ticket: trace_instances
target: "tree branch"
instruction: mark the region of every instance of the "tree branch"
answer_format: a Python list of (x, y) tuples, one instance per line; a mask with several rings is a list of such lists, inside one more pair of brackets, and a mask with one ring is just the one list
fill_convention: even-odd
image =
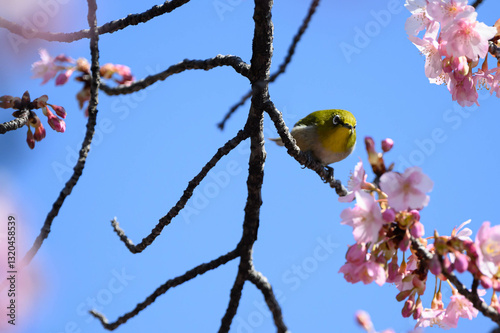
[(240, 252), (240, 263), (236, 279), (230, 294), (230, 300), (226, 312), (221, 321), (219, 333), (229, 332), (230, 326), (238, 308), (243, 286), (253, 268), (252, 250), (257, 237), (260, 220), (260, 210), (262, 203), (262, 188), (266, 155), (264, 147), (263, 120), (264, 110), (264, 102), (269, 99), (268, 88), (269, 69), (271, 64), (273, 39), (273, 27), (271, 16), (272, 0), (255, 0), (255, 6), (253, 19), (255, 23), (250, 73), (253, 95), (249, 114), (244, 128), (250, 135), (251, 141), (249, 163), (249, 171), (247, 181), (247, 200), (244, 211), (243, 233), (238, 248)]
[[(277, 71), (271, 75), (268, 82), (271, 83), (275, 81), (282, 73), (284, 73), (294, 54), (297, 45), (307, 28), (312, 17), (315, 12), (320, 0), (313, 0), (309, 8), (308, 12), (293, 40), (288, 50), (287, 55)], [(233, 113), (249, 99), (253, 95), (251, 90), (244, 95), (243, 95), (239, 102), (234, 105), (230, 109), (226, 114), (221, 122), (217, 125), (221, 130), (224, 129), (225, 124), (229, 119)]]
[[(131, 14), (124, 18), (123, 18), (109, 22), (97, 28), (99, 35), (108, 33), (112, 33), (125, 28), (131, 25), (137, 25), (140, 23), (144, 23), (156, 17), (172, 11), (190, 1), (191, 0), (173, 0), (171, 1), (166, 1), (161, 5), (157, 5), (142, 13), (138, 14)], [(28, 39), (36, 38), (51, 41), (66, 42), (68, 43), (85, 38), (91, 38), (92, 32), (88, 29), (86, 29), (75, 32), (67, 33), (39, 32), (10, 21), (0, 17), (0, 28), (4, 28), (15, 34), (20, 35)]]
[(186, 189), (181, 197), (165, 216), (160, 219), (158, 223), (147, 237), (144, 238), (140, 243), (136, 245), (126, 236), (124, 231), (120, 228), (116, 218), (111, 221), (113, 228), (120, 238), (120, 239), (132, 253), (140, 253), (147, 247), (152, 244), (155, 239), (160, 235), (164, 227), (168, 225), (171, 221), (184, 207), (193, 194), (194, 189), (198, 186), (208, 173), (224, 155), (226, 155), (240, 143), (248, 137), (248, 135), (244, 130), (240, 130), (235, 137), (230, 140), (217, 150), (217, 152), (195, 177), (190, 181)]
[(289, 332), (284, 322), (282, 313), (281, 308), (275, 296), (271, 285), (266, 278), (259, 272), (254, 269), (248, 274), (248, 280), (252, 282), (262, 293), (264, 297), (269, 309), (273, 316), (274, 322), (278, 330), (278, 333), (285, 333)]
[(24, 126), (28, 122), (29, 110), (21, 110), (19, 117), (10, 121), (0, 124), (0, 134), (5, 134), (6, 132), (18, 129)]
[(305, 154), (306, 153), (301, 152), (294, 139), (291, 135), (283, 119), (281, 112), (277, 109), (272, 101), (268, 101), (266, 104), (266, 110), (274, 124), (287, 150), (288, 154), (296, 159), (301, 164), (317, 173), (325, 182), (329, 183), (330, 187), (334, 188), (336, 192), (339, 196), (346, 196), (347, 191), (340, 181), (333, 178), (327, 179), (330, 175), (323, 165), (318, 162), (309, 160)]
[(241, 270), (241, 258), (240, 260), (240, 267), (237, 274), (236, 279), (231, 290), (230, 295), (230, 300), (228, 306), (224, 315), (221, 321), (221, 325), (218, 332), (221, 333), (225, 333), (229, 332), (231, 324), (233, 319), (236, 314), (242, 294), (242, 290), (246, 279), (245, 272)]
[(131, 311), (126, 313), (118, 318), (115, 322), (109, 323), (106, 317), (102, 314), (95, 310), (91, 310), (90, 314), (99, 319), (104, 328), (108, 330), (113, 330), (125, 323), (130, 319), (138, 314), (143, 310), (154, 302), (160, 296), (166, 293), (169, 289), (180, 285), (192, 279), (209, 271), (217, 268), (238, 257), (238, 251), (236, 249), (213, 260), (208, 263), (204, 263), (188, 271), (182, 275), (169, 280), (159, 287), (142, 302), (137, 304), (135, 308)]
[(473, 7), (477, 9), (477, 7), (484, 1), (482, 0), (476, 0), (472, 5)]
[(209, 70), (216, 67), (226, 66), (230, 66), (234, 68), (236, 72), (248, 78), (249, 74), (250, 66), (247, 64), (239, 57), (230, 55), (218, 55), (214, 57), (204, 60), (192, 60), (186, 59), (181, 62), (171, 66), (164, 71), (154, 75), (149, 76), (141, 80), (135, 82), (127, 86), (126, 85), (122, 85), (115, 88), (112, 88), (104, 84), (101, 85), (101, 89), (108, 95), (114, 95), (127, 94), (141, 90), (153, 84), (158, 81), (162, 81), (174, 74), (180, 73), (186, 70), (197, 69)]
[(91, 87), (91, 97), (89, 103), (89, 117), (86, 127), (86, 131), (82, 146), (79, 152), (79, 157), (74, 169), (73, 175), (67, 182), (54, 203), (51, 210), (48, 214), (41, 230), (34, 243), (23, 259), (22, 266), (28, 265), (36, 254), (51, 231), (51, 226), (54, 219), (57, 215), (67, 196), (69, 196), (73, 188), (77, 183), (83, 171), (90, 148), (92, 140), (95, 130), (97, 114), (98, 92), (100, 82), (99, 63), (98, 35), (96, 25), (96, 14), (97, 6), (95, 0), (88, 0), (88, 20), (91, 30), (90, 49), (92, 58), (91, 63), (92, 76)]

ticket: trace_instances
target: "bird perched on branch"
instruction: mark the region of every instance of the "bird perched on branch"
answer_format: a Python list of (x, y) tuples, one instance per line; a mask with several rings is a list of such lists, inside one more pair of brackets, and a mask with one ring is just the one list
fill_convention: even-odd
[[(319, 162), (330, 171), (334, 171), (327, 165), (343, 160), (353, 151), (356, 141), (356, 119), (349, 111), (337, 109), (331, 109), (329, 110), (322, 110), (313, 112), (300, 120), (295, 124), (290, 133), (294, 138), (300, 150), (306, 153), (309, 159), (313, 159)], [(282, 146), (284, 145), (280, 137), (271, 140)]]

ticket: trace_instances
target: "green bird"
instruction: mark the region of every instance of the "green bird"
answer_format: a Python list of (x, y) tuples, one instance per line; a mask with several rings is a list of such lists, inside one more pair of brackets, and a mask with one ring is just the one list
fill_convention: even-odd
[[(331, 109), (329, 110), (322, 110), (313, 112), (300, 120), (295, 124), (290, 133), (294, 138), (300, 150), (309, 155), (309, 157), (319, 162), (324, 166), (340, 161), (349, 156), (354, 149), (356, 142), (356, 119), (349, 111), (338, 109)], [(280, 137), (271, 140), (282, 146), (284, 145)]]

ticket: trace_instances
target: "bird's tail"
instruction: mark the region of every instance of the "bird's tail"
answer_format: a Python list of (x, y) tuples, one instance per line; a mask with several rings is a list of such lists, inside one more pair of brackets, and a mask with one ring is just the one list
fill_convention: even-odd
[(282, 141), (281, 138), (269, 138), (269, 140), (274, 141), (277, 145), (281, 146), (285, 146), (284, 145)]

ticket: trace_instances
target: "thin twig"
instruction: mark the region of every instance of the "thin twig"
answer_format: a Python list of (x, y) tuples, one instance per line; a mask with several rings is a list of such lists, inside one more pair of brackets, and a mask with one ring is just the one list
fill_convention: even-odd
[(233, 319), (236, 314), (242, 294), (242, 291), (246, 278), (243, 271), (239, 270), (237, 276), (230, 293), (230, 298), (228, 306), (224, 315), (221, 321), (221, 325), (217, 333), (225, 333), (229, 332), (231, 324)]
[(6, 132), (18, 129), (24, 126), (28, 122), (29, 110), (22, 110), (20, 114), (17, 118), (7, 122), (0, 124), (0, 134), (5, 134)]
[(141, 90), (153, 84), (158, 81), (162, 81), (174, 74), (180, 73), (186, 70), (197, 69), (209, 70), (216, 67), (225, 66), (230, 66), (234, 68), (236, 72), (246, 77), (249, 75), (250, 66), (247, 64), (239, 57), (230, 55), (218, 55), (214, 57), (204, 60), (192, 60), (186, 59), (181, 62), (171, 66), (164, 71), (157, 74), (146, 77), (127, 86), (123, 85), (113, 88), (110, 87), (104, 84), (101, 85), (101, 89), (108, 95), (114, 95), (127, 94)]
[(181, 197), (165, 216), (161, 218), (149, 235), (144, 238), (140, 243), (136, 245), (126, 236), (124, 231), (119, 226), (116, 218), (111, 221), (114, 229), (120, 238), (120, 239), (132, 253), (140, 253), (147, 247), (152, 244), (155, 239), (160, 235), (164, 227), (168, 225), (171, 221), (184, 207), (193, 194), (194, 189), (198, 186), (208, 173), (218, 162), (222, 157), (226, 155), (240, 143), (248, 137), (248, 135), (245, 131), (240, 130), (237, 135), (217, 150), (217, 152), (195, 177), (190, 181), (186, 189)]
[(477, 9), (477, 7), (484, 1), (482, 0), (476, 0), (472, 5), (473, 7)]
[[(312, 17), (316, 10), (320, 0), (313, 0), (309, 8), (308, 12), (293, 40), (288, 50), (287, 55), (277, 71), (271, 75), (268, 82), (271, 83), (275, 81), (281, 74), (285, 72), (287, 67), (291, 60), (295, 52), (296, 47), (308, 27), (310, 21)], [(226, 122), (237, 109), (245, 104), (245, 102), (253, 95), (251, 90), (244, 95), (243, 95), (239, 102), (232, 106), (226, 114), (221, 122), (216, 125), (222, 130), (223, 130)]]
[(75, 166), (73, 174), (67, 182), (56, 200), (47, 216), (43, 226), (33, 245), (23, 258), (22, 266), (28, 265), (41, 247), (43, 242), (48, 236), (51, 230), (51, 226), (54, 219), (57, 215), (67, 196), (70, 196), (72, 190), (77, 183), (83, 171), (90, 148), (93, 136), (95, 131), (97, 112), (96, 108), (98, 101), (98, 90), (100, 82), (99, 65), (99, 61), (98, 36), (96, 26), (96, 14), (97, 6), (94, 0), (89, 0), (88, 3), (89, 10), (88, 15), (89, 26), (91, 27), (92, 35), (90, 42), (90, 49), (92, 58), (91, 65), (92, 72), (91, 93), (91, 97), (89, 103), (89, 115), (86, 127), (86, 133), (79, 153), (79, 157)]
[(319, 163), (320, 162), (310, 160), (305, 153), (301, 152), (294, 139), (291, 135), (284, 121), (281, 113), (271, 101), (266, 102), (266, 110), (274, 124), (287, 150), (288, 154), (295, 158), (299, 163), (314, 171), (333, 188), (339, 196), (345, 196), (347, 192), (346, 188), (342, 185), (341, 181), (333, 178), (327, 179), (331, 176), (324, 166)]
[[(500, 325), (500, 315), (493, 307), (489, 306), (478, 296), (477, 292), (474, 292), (474, 287), (472, 291), (471, 291), (465, 287), (452, 271), (450, 274), (444, 266), (442, 258), (439, 257), (442, 268), (442, 274), (457, 288), (458, 292), (464, 296), (472, 303), (474, 307), (478, 310), (485, 316), (489, 318), (496, 323)], [(412, 236), (411, 240), (413, 247), (424, 259), (430, 262), (435, 254), (430, 253), (420, 241)]]
[[(161, 5), (156, 5), (143, 13), (135, 14), (131, 14), (126, 17), (109, 22), (97, 28), (99, 35), (108, 33), (112, 33), (132, 25), (137, 25), (140, 23), (144, 23), (154, 18), (170, 12), (183, 5), (189, 2), (191, 0), (174, 0), (170, 1), (166, 1)], [(89, 29), (86, 29), (75, 32), (67, 33), (41, 32), (16, 23), (12, 22), (0, 17), (0, 28), (5, 28), (11, 32), (22, 36), (27, 39), (37, 38), (49, 41), (67, 42), (68, 43), (85, 38), (91, 38), (91, 33)]]
[(219, 267), (238, 257), (238, 252), (236, 249), (207, 263), (204, 263), (188, 271), (182, 275), (169, 280), (159, 287), (142, 302), (137, 304), (135, 308), (131, 311), (126, 313), (118, 318), (115, 322), (109, 323), (106, 317), (102, 314), (95, 310), (91, 310), (90, 314), (99, 319), (104, 328), (108, 330), (113, 330), (125, 323), (130, 319), (138, 314), (143, 310), (154, 302), (160, 296), (166, 293), (170, 289), (180, 285), (190, 280), (211, 270), (213, 270)]
[(271, 285), (266, 278), (259, 272), (254, 269), (248, 274), (248, 280), (254, 284), (262, 293), (265, 299), (267, 305), (273, 316), (274, 322), (278, 330), (278, 333), (285, 333), (289, 332), (284, 322), (282, 313), (281, 308), (275, 296)]

